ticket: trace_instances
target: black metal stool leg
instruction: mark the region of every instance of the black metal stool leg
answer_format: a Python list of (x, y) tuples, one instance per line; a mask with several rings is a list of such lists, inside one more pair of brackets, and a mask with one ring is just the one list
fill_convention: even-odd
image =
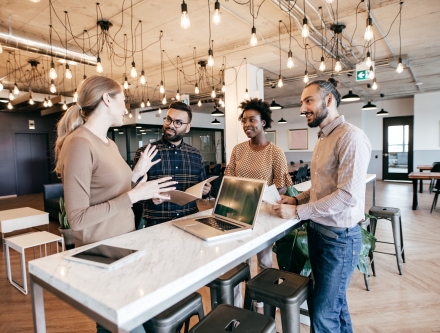
[(392, 222), (393, 235), (394, 239), (395, 251), (397, 264), (398, 266), (399, 274), (402, 275), (402, 267), (401, 246), (400, 242), (401, 238), (400, 233), (400, 224), (398, 218), (399, 217), (394, 217), (391, 222)]
[(404, 263), (406, 263), (405, 258), (404, 247), (403, 234), (402, 223), (401, 216), (399, 217), (400, 229), (401, 246), (401, 254), (403, 262)]
[(369, 283), (369, 279), (368, 274), (364, 274), (364, 280), (367, 291), (370, 291)]
[(215, 287), (211, 287), (210, 290), (211, 306), (211, 310), (215, 310), (213, 309), (218, 305), (217, 288)]

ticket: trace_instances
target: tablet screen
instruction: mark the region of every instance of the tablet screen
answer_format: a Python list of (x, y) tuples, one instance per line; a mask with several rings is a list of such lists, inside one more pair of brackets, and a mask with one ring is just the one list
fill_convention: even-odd
[(94, 262), (109, 265), (139, 251), (135, 250), (104, 245), (101, 244), (97, 246), (75, 254), (71, 257)]

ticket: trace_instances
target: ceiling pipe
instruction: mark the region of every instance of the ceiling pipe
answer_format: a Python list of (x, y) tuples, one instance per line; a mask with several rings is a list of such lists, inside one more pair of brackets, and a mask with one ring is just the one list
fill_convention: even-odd
[[(291, 17), (294, 19), (300, 31), (302, 27), (297, 17), (292, 12), (293, 10), (301, 15), (304, 15), (304, 12), (298, 9), (297, 6), (294, 7), (289, 11), (285, 4), (282, 3), (278, 0), (271, 0), (272, 4), (280, 8), (287, 13), (290, 13)], [(336, 55), (330, 50), (322, 45), (320, 41), (319, 41), (311, 34), (308, 38), (313, 42), (320, 47), (329, 55), (333, 58), (336, 58)], [(352, 68), (351, 60), (346, 57), (347, 56), (340, 51), (341, 56), (346, 59), (349, 63), (349, 65), (343, 61), (340, 60), (344, 67)], [(319, 31), (314, 27), (310, 19), (309, 21), (311, 29), (317, 34), (319, 39), (322, 39), (323, 37)], [(324, 36), (324, 41), (328, 44), (330, 43)]]
[(72, 61), (78, 63), (95, 66), (96, 64), (96, 57), (92, 55), (84, 54), (82, 49), (75, 45), (69, 45), (67, 51), (64, 45), (59, 40), (52, 40), (52, 47), (47, 39), (43, 37), (35, 35), (35, 34), (14, 29), (10, 27), (8, 28), (0, 25), (0, 40), (3, 46), (11, 48), (47, 56), (51, 56), (68, 61)]

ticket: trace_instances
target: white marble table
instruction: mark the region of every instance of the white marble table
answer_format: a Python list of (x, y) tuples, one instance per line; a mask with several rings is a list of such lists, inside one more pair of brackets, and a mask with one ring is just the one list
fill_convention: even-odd
[[(373, 206), (375, 206), (375, 202), (376, 186), (376, 174), (367, 174), (366, 177), (366, 184), (373, 182)], [(311, 186), (311, 181), (307, 181), (299, 184), (294, 185), (294, 186), (297, 190), (302, 192), (308, 190)]]
[[(255, 228), (249, 235), (213, 243), (204, 241), (178, 228), (166, 223), (106, 240), (99, 243), (137, 249), (144, 249), (146, 254), (116, 269), (108, 270), (62, 259), (65, 254), (79, 251), (81, 248), (31, 261), (29, 265), (33, 303), (34, 324), (35, 332), (46, 332), (44, 309), (43, 290), (44, 288), (113, 332), (127, 332), (160, 313), (167, 308), (192, 293), (271, 244), (302, 224), (300, 220), (284, 220), (275, 216), (269, 204), (263, 203)], [(204, 211), (196, 215), (207, 215), (212, 211)]]

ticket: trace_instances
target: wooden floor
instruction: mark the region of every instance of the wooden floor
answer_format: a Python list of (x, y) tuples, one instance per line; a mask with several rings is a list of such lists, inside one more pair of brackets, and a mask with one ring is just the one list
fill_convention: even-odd
[[(367, 292), (364, 285), (363, 275), (355, 271), (348, 290), (348, 300), (355, 332), (369, 333), (374, 332), (440, 332), (440, 206), (431, 214), (429, 213), (434, 195), (427, 192), (419, 195), (419, 210), (411, 211), (412, 185), (402, 183), (387, 183), (378, 181), (376, 204), (381, 206), (398, 207), (402, 210), (406, 261), (403, 267), (403, 275), (399, 276), (394, 256), (375, 254), (377, 276), (370, 279), (371, 291)], [(33, 326), (30, 295), (25, 296), (11, 285), (6, 278), (3, 260), (1, 255), (0, 272), (0, 333), (25, 332), (33, 332)], [(47, 332), (95, 332), (94, 322), (49, 293), (44, 292)], [(10, 209), (27, 206), (43, 210), (42, 194), (37, 194), (5, 199), (0, 199), (0, 210)], [(379, 240), (392, 241), (391, 226), (389, 222), (382, 220), (378, 223), (377, 236)], [(19, 255), (13, 252), (12, 257), (13, 276), (19, 277)], [(210, 309), (208, 288), (203, 288), (199, 291), (202, 295), (206, 314)], [(371, 183), (367, 187), (366, 207), (372, 207), (371, 190)], [(393, 245), (378, 244), (378, 250), (393, 251)], [(58, 223), (51, 220), (50, 231), (57, 234)], [(277, 331), (282, 332), (278, 315), (277, 313)], [(252, 273), (256, 273), (255, 260), (252, 260)], [(303, 324), (300, 331), (304, 333), (310, 330)], [(33, 257), (30, 249), (26, 254), (28, 260)], [(212, 203), (204, 203), (202, 208), (208, 208)], [(192, 325), (197, 322), (194, 318)]]

